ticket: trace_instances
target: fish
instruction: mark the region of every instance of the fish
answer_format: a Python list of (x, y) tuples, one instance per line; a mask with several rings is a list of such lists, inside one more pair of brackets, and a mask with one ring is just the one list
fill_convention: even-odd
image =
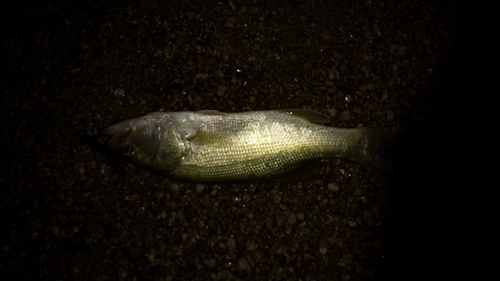
[(393, 134), (369, 127), (341, 128), (324, 125), (331, 120), (328, 116), (310, 109), (278, 109), (273, 110), (226, 113), (214, 110), (163, 112), (155, 112), (118, 122), (100, 130), (99, 137), (104, 145), (116, 155), (137, 166), (172, 179), (189, 182), (208, 183), (271, 180), (292, 174), (315, 159), (340, 158), (356, 162), (366, 167), (384, 172), (392, 171), (391, 150), (395, 138)]

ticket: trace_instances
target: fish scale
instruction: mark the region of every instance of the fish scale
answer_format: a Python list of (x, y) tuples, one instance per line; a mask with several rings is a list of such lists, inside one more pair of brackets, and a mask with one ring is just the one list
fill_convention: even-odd
[(100, 134), (111, 137), (106, 145), (117, 154), (136, 165), (175, 179), (197, 182), (215, 182), (249, 180), (270, 179), (291, 173), (311, 160), (338, 157), (357, 162), (368, 167), (387, 171), (390, 163), (388, 156), (394, 138), (391, 134), (368, 128), (338, 128), (312, 123), (329, 119), (320, 113), (310, 110), (296, 109), (229, 113), (214, 111), (184, 112), (157, 112), (123, 121), (104, 128)]

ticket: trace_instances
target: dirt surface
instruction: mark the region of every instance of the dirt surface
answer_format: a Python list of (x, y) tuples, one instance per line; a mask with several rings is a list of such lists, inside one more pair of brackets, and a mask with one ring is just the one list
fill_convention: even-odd
[[(496, 78), (493, 22), (483, 10), (464, 1), (290, 1), (55, 1), (40, 3), (36, 1), (12, 1), (13, 9), (2, 9), (1, 89), (0, 118), (2, 151), (0, 202), (0, 280), (406, 280), (410, 277), (437, 278), (469, 277), (477, 280), (498, 275), (499, 229), (496, 213), (499, 201), (495, 132)], [(345, 160), (331, 159), (312, 164), (313, 174), (288, 182), (259, 182), (215, 185), (176, 182), (120, 162), (118, 166), (80, 140), (76, 132), (83, 129), (91, 135), (112, 122), (158, 110), (173, 111), (211, 109), (228, 112), (277, 108), (310, 108), (331, 116), (331, 125), (341, 127), (368, 126), (399, 134), (405, 146), (398, 172), (391, 175), (369, 170)]]

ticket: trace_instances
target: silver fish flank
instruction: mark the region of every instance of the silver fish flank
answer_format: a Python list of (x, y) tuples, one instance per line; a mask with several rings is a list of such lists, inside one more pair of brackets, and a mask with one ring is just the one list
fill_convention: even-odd
[(386, 171), (391, 169), (390, 151), (395, 138), (392, 134), (369, 128), (338, 128), (320, 125), (329, 122), (329, 117), (313, 110), (295, 109), (254, 111), (235, 113), (225, 113), (209, 110), (194, 112), (155, 112), (142, 116), (122, 121), (102, 129), (100, 135), (107, 140), (103, 143), (116, 154), (137, 166), (177, 180), (196, 182), (216, 182), (273, 179), (293, 172), (312, 160), (327, 158), (341, 158), (354, 161), (366, 167)]

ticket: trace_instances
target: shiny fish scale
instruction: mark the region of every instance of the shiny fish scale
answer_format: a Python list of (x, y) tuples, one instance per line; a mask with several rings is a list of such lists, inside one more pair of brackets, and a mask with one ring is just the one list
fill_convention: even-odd
[(265, 112), (269, 115), (252, 116), (248, 119), (248, 113), (233, 114), (226, 116), (207, 116), (209, 120), (195, 120), (201, 124), (207, 124), (200, 129), (221, 136), (221, 140), (228, 138), (223, 136), (232, 136), (229, 141), (225, 142), (226, 146), (216, 147), (192, 144), (188, 146), (191, 152), (184, 159), (180, 167), (172, 172), (173, 176), (181, 178), (188, 176), (196, 176), (194, 180), (206, 181), (266, 178), (293, 171), (302, 165), (307, 160), (341, 156), (343, 149), (339, 149), (338, 144), (343, 143), (335, 139), (342, 139), (347, 130), (317, 125), (296, 117), (279, 112)]
[(119, 122), (101, 130), (102, 135), (110, 137), (106, 145), (117, 154), (134, 164), (166, 176), (182, 180), (198, 182), (212, 182), (267, 179), (274, 179), (291, 173), (309, 160), (338, 157), (357, 162), (366, 166), (388, 171), (387, 151), (394, 139), (388, 134), (377, 130), (366, 128), (343, 129), (315, 124), (309, 121), (323, 122), (328, 118), (320, 113), (308, 110), (295, 109), (295, 110), (258, 111), (227, 114), (215, 111), (185, 112), (157, 112)]

